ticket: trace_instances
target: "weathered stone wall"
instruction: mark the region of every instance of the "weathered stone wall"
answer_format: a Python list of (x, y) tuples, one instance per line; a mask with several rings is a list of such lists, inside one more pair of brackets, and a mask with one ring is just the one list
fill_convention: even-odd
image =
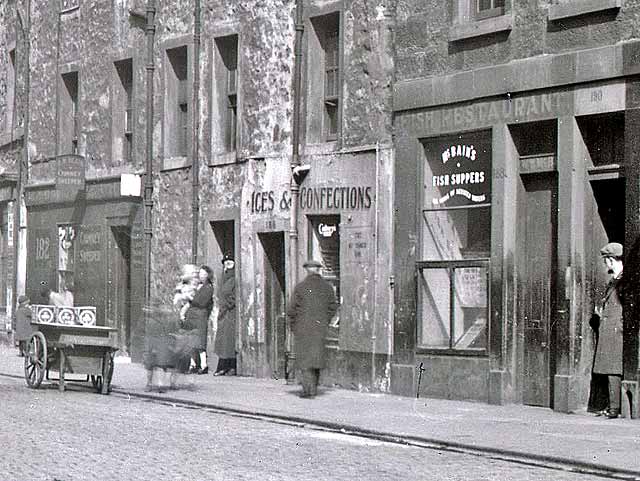
[[(87, 176), (107, 175), (125, 170), (139, 169), (142, 165), (144, 152), (144, 100), (143, 75), (144, 33), (139, 22), (128, 15), (127, 1), (105, 2), (97, 0), (85, 2), (76, 10), (61, 15), (59, 43), (58, 38), (58, 2), (32, 1), (31, 70), (31, 130), (30, 134), (31, 150), (31, 161), (36, 163), (56, 156), (56, 80), (59, 73), (77, 70), (79, 74), (79, 92), (80, 126), (79, 153), (87, 158)], [(115, 80), (114, 61), (134, 56), (134, 87), (138, 94), (135, 99), (134, 160), (131, 165), (119, 165), (122, 161), (115, 161), (111, 150), (111, 129), (112, 85)], [(35, 178), (51, 176), (51, 168), (37, 165), (34, 169)], [(57, 62), (61, 70), (56, 69)]]
[(640, 26), (637, 21), (640, 3), (636, 0), (625, 1), (617, 14), (615, 10), (551, 22), (547, 20), (550, 1), (542, 0), (534, 1), (512, 0), (513, 28), (509, 34), (498, 34), (466, 39), (454, 42), (448, 40), (449, 29), (453, 22), (453, 11), (452, 2), (412, 0), (398, 0), (397, 13), (396, 47), (397, 81), (444, 75), (459, 71), (464, 71), (534, 56), (603, 46), (638, 37)]

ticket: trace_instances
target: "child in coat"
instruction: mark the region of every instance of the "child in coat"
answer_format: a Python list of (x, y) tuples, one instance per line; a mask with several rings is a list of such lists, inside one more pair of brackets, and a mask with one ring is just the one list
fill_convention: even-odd
[(33, 331), (31, 326), (32, 314), (29, 297), (22, 295), (18, 297), (18, 306), (15, 312), (15, 340), (18, 341), (19, 356), (26, 356), (26, 345)]

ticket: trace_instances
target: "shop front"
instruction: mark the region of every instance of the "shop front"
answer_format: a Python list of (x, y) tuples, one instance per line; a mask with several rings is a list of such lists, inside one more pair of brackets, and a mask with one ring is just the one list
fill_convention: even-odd
[(571, 411), (587, 404), (594, 340), (588, 321), (594, 301), (605, 282), (598, 249), (610, 240), (631, 246), (638, 229), (630, 206), (637, 205), (635, 160), (626, 138), (637, 115), (628, 101), (636, 96), (636, 85), (621, 79), (476, 98), (453, 104), (436, 98), (429, 107), (397, 111), (396, 236), (396, 304), (406, 309), (396, 312), (396, 352), (391, 389), (399, 393), (415, 395), (419, 376), (422, 395), (456, 399), (472, 399), (495, 403), (513, 402)]
[(139, 194), (127, 192), (122, 187), (129, 183), (126, 177), (117, 177), (87, 180), (84, 189), (73, 191), (57, 188), (55, 184), (29, 185), (25, 193), (27, 212), (27, 260), (26, 293), (34, 304), (49, 304), (48, 299), (42, 295), (46, 289), (63, 293), (67, 290), (72, 293), (74, 307), (95, 306), (96, 325), (118, 328), (118, 355), (129, 356), (135, 361), (141, 361), (144, 347), (144, 326), (142, 314), (144, 268), (143, 264), (142, 209)]
[[(296, 224), (298, 281), (306, 275), (301, 268), (304, 260), (311, 258), (321, 261), (324, 267), (322, 274), (333, 286), (340, 304), (339, 313), (331, 324), (326, 342), (329, 353), (329, 365), (324, 382), (352, 387), (375, 384), (379, 388), (386, 387), (388, 375), (385, 365), (390, 355), (391, 331), (389, 320), (391, 223), (390, 218), (390, 150), (372, 149), (351, 154), (319, 156), (310, 160), (308, 176), (300, 183)], [(240, 249), (242, 272), (243, 295), (251, 307), (242, 315), (243, 363), (250, 373), (261, 376), (284, 377), (296, 364), (291, 355), (291, 345), (286, 322), (286, 307), (293, 285), (290, 256), (291, 242), (291, 198), (288, 159), (253, 164), (243, 193), (242, 238)]]

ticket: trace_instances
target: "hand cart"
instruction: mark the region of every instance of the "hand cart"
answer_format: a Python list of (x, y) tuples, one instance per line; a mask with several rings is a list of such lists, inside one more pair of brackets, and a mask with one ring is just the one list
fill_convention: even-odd
[(86, 382), (91, 381), (94, 387), (99, 393), (109, 394), (114, 366), (114, 354), (117, 349), (116, 344), (116, 329), (111, 327), (54, 323), (31, 322), (34, 332), (29, 340), (24, 362), (24, 374), (27, 385), (34, 389), (40, 386), (45, 376), (49, 381), (49, 371), (57, 371), (59, 375), (59, 390), (64, 392), (65, 374), (86, 374)]

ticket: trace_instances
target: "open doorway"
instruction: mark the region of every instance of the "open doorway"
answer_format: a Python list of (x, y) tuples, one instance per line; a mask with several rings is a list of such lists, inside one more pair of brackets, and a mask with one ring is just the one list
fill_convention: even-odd
[(285, 288), (286, 284), (285, 273), (285, 237), (284, 232), (272, 232), (268, 233), (260, 233), (259, 238), (264, 251), (265, 337), (268, 362), (272, 377), (281, 378), (285, 376), (285, 347), (286, 305)]
[(130, 228), (125, 226), (111, 226), (108, 238), (108, 267), (107, 290), (107, 318), (112, 325), (118, 329), (118, 342), (121, 355), (129, 356), (131, 345), (131, 319), (130, 284), (131, 235)]

